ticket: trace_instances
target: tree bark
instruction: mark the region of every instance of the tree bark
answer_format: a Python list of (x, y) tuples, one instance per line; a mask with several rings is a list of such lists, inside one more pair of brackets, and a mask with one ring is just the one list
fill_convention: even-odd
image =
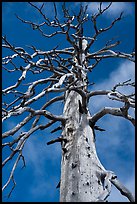
[(85, 113), (81, 113), (79, 109), (79, 100), (82, 104), (82, 98), (79, 94), (74, 91), (72, 91), (66, 94), (64, 109), (64, 116), (68, 118), (65, 125), (64, 129), (62, 133), (63, 138), (67, 138), (67, 142), (62, 141), (62, 152), (61, 171), (60, 194), (60, 202), (93, 202), (103, 200), (107, 197), (108, 193), (108, 188), (104, 188), (104, 179), (106, 175), (105, 173), (106, 171), (100, 162), (97, 155), (95, 145), (95, 138), (94, 131), (89, 125), (88, 117), (90, 117), (89, 112)]

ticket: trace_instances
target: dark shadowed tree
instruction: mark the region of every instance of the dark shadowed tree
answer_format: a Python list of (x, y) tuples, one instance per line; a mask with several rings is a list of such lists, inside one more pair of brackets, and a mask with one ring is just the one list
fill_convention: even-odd
[[(55, 139), (48, 142), (47, 145), (57, 142), (61, 144), (62, 151), (61, 172), (61, 178), (58, 186), (60, 189), (60, 202), (105, 202), (111, 191), (112, 184), (120, 191), (122, 195), (126, 196), (130, 202), (135, 202), (133, 195), (119, 180), (113, 171), (105, 169), (98, 157), (95, 144), (95, 130), (102, 131), (106, 131), (96, 123), (103, 117), (108, 114), (127, 119), (134, 127), (135, 123), (135, 119), (130, 115), (129, 110), (135, 108), (135, 93), (126, 94), (119, 91), (119, 87), (130, 87), (134, 88), (135, 82), (128, 79), (115, 85), (111, 90), (99, 90), (89, 91), (90, 87), (95, 85), (89, 76), (92, 72), (104, 59), (111, 58), (121, 58), (135, 62), (135, 52), (127, 53), (114, 50), (121, 42), (111, 38), (104, 42), (104, 46), (94, 52), (92, 51), (92, 47), (98, 38), (106, 32), (113, 28), (123, 17), (123, 12), (108, 25), (100, 28), (97, 21), (113, 4), (109, 2), (105, 9), (100, 2), (98, 12), (89, 16), (87, 13), (87, 6), (80, 5), (77, 12), (68, 9), (65, 3), (62, 3), (62, 18), (58, 18), (58, 11), (55, 3), (53, 3), (54, 12), (52, 20), (44, 13), (44, 2), (40, 7), (33, 3), (29, 3), (41, 16), (43, 20), (40, 24), (24, 19), (16, 14), (16, 16), (22, 23), (27, 24), (34, 30), (37, 30), (47, 41), (51, 38), (58, 36), (67, 42), (68, 46), (60, 49), (55, 40), (55, 47), (49, 51), (41, 50), (33, 45), (29, 46), (30, 52), (24, 48), (13, 45), (6, 36), (2, 36), (2, 47), (7, 50), (7, 56), (3, 56), (2, 63), (3, 68), (8, 72), (19, 72), (19, 77), (14, 85), (12, 84), (2, 90), (3, 98), (2, 119), (5, 123), (12, 117), (18, 117), (22, 116), (23, 120), (19, 121), (14, 127), (3, 133), (2, 137), (3, 141), (2, 148), (9, 148), (8, 155), (3, 160), (2, 166), (4, 167), (10, 160), (14, 161), (13, 167), (7, 180), (3, 187), (3, 191), (13, 181), (13, 186), (9, 193), (9, 197), (16, 184), (14, 173), (21, 158), (25, 167), (25, 159), (22, 153), (25, 144), (30, 136), (38, 130), (44, 130), (49, 127), (58, 122), (61, 124), (51, 131), (51, 133), (62, 130), (62, 134)], [(104, 107), (93, 115), (91, 115), (88, 104), (91, 98), (102, 95), (120, 103), (122, 107)], [(56, 115), (47, 110), (47, 108), (58, 101), (62, 101), (64, 105), (62, 115)], [(85, 24), (90, 21), (94, 31), (93, 36), (84, 35)], [(49, 100), (40, 107), (39, 102), (44, 96), (48, 96)], [(27, 131), (18, 132), (27, 124), (29, 128)], [(42, 117), (47, 118), (47, 125), (41, 122)], [(26, 78), (29, 73), (34, 74), (34, 78)], [(40, 84), (43, 89), (40, 89)]]

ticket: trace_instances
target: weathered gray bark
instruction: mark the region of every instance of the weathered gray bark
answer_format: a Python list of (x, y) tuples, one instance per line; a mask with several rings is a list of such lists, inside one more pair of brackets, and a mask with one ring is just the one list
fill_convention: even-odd
[[(105, 179), (105, 170), (98, 158), (96, 152), (95, 143), (95, 139), (94, 130), (89, 126), (89, 122), (88, 118), (91, 117), (87, 108), (87, 99), (81, 96), (76, 90), (72, 91), (68, 90), (65, 96), (64, 115), (67, 119), (62, 135), (62, 137), (67, 140), (62, 142), (62, 158), (61, 171), (60, 194), (60, 202), (87, 202), (103, 200), (107, 197), (109, 189), (104, 187)], [(86, 68), (84, 64), (86, 60), (85, 56), (86, 56), (85, 52), (87, 40), (79, 40), (79, 48), (80, 50), (76, 57), (76, 62), (75, 66), (79, 67), (79, 80), (77, 85), (83, 87), (84, 93), (86, 92), (87, 82), (87, 77)]]
[(93, 129), (89, 125), (88, 119), (89, 113), (85, 113), (81, 114), (79, 111), (79, 105), (78, 101), (81, 100), (81, 96), (77, 93), (75, 91), (71, 91), (66, 98), (64, 109), (64, 114), (68, 119), (64, 128), (63, 133), (63, 137), (67, 139), (67, 142), (63, 142), (62, 145), (63, 151), (62, 156), (61, 173), (60, 196), (60, 202), (85, 202), (98, 201), (104, 199), (108, 194), (109, 189), (104, 186), (105, 170), (99, 160), (97, 156), (95, 145)]
[[(87, 108), (87, 99), (82, 97), (76, 90), (67, 90), (65, 97), (64, 112), (63, 110), (64, 115), (67, 119), (62, 135), (64, 139), (62, 143), (62, 158), (61, 171), (60, 194), (60, 202), (87, 202), (103, 200), (107, 197), (109, 189), (104, 187), (105, 175), (105, 170), (98, 158), (96, 153), (95, 142), (95, 138), (94, 131), (89, 125), (89, 120), (90, 114)], [(82, 51), (77, 58), (81, 59), (80, 60), (80, 64), (77, 63), (77, 66), (81, 66), (81, 69), (79, 69), (80, 75), (80, 79), (77, 85), (83, 87), (86, 92), (87, 82), (87, 78), (86, 71), (84, 63), (85, 59), (84, 46), (82, 46)]]
[[(136, 202), (131, 192), (119, 181), (114, 173), (105, 169), (100, 162), (96, 152), (95, 141), (94, 128), (103, 132), (104, 130), (95, 125), (98, 120), (107, 114), (123, 117), (127, 119), (135, 126), (135, 119), (129, 115), (128, 111), (130, 107), (135, 108), (135, 94), (127, 95), (120, 93), (116, 88), (120, 86), (130, 86), (134, 87), (136, 84), (129, 79), (124, 82), (116, 84), (111, 90), (104, 90), (88, 91), (88, 86), (93, 84), (88, 82), (88, 73), (92, 71), (102, 59), (115, 57), (127, 59), (134, 62), (135, 60), (135, 51), (130, 54), (110, 50), (120, 44), (120, 40), (113, 43), (112, 39), (106, 42), (106, 45), (93, 53), (90, 49), (92, 45), (100, 34), (111, 29), (117, 21), (121, 20), (122, 14), (117, 18), (112, 21), (110, 25), (104, 28), (100, 28), (97, 24), (97, 18), (101, 15), (111, 6), (112, 2), (108, 6), (103, 9), (101, 1), (98, 12), (88, 18), (87, 9), (87, 4), (84, 8), (81, 4), (78, 15), (72, 16), (63, 2), (62, 9), (65, 21), (58, 19), (56, 3), (54, 1), (54, 19), (52, 22), (42, 11), (44, 4), (39, 9), (34, 3), (29, 2), (44, 18), (44, 23), (38, 24), (25, 20), (17, 16), (23, 23), (28, 24), (35, 30), (39, 31), (44, 37), (49, 38), (59, 34), (66, 36), (66, 39), (72, 47), (57, 50), (58, 45), (50, 51), (44, 51), (37, 49), (33, 46), (29, 46), (34, 52), (30, 55), (24, 48), (12, 46), (4, 36), (2, 38), (4, 42), (3, 47), (14, 52), (14, 55), (3, 57), (3, 68), (9, 72), (18, 71), (23, 72), (15, 84), (8, 87), (3, 90), (4, 97), (9, 95), (7, 94), (12, 94), (16, 99), (11, 102), (3, 102), (3, 122), (12, 116), (18, 116), (26, 112), (30, 114), (12, 129), (3, 134), (3, 139), (12, 136), (33, 118), (36, 117), (33, 122), (29, 130), (20, 134), (11, 141), (3, 142), (3, 147), (8, 147), (12, 150), (10, 155), (2, 162), (3, 167), (14, 157), (18, 154), (10, 174), (9, 178), (3, 187), (2, 191), (9, 185), (12, 180), (13, 186), (8, 196), (10, 196), (16, 184), (14, 177), (14, 172), (21, 158), (25, 167), (25, 160), (22, 151), (27, 140), (35, 131), (47, 128), (59, 120), (62, 124), (50, 132), (52, 133), (57, 131), (63, 129), (62, 135), (46, 143), (49, 145), (57, 142), (61, 142), (62, 148), (61, 177), (60, 188), (60, 202), (105, 202), (110, 193), (112, 184), (120, 191), (122, 195), (126, 196), (130, 202)], [(119, 108), (105, 107), (91, 117), (88, 108), (89, 98), (96, 95), (107, 95), (109, 99), (122, 102), (124, 105)], [(52, 75), (47, 78), (40, 79), (24, 85), (28, 85), (27, 91), (23, 93), (20, 86), (30, 71), (34, 74), (38, 74), (49, 71)], [(46, 110), (48, 106), (60, 100), (64, 100), (64, 108), (63, 115), (58, 116), (53, 114)], [(54, 97), (49, 100), (38, 110), (33, 109), (31, 105), (47, 94), (54, 93), (63, 92), (63, 95)], [(92, 21), (95, 33), (92, 37), (84, 36), (83, 28), (84, 23), (89, 20)], [(15, 66), (14, 59), (19, 57), (24, 60), (27, 66)], [(49, 82), (41, 92), (36, 94), (36, 87), (40, 84), (45, 84)], [(43, 26), (54, 28), (55, 32), (48, 34), (43, 31)], [(37, 124), (42, 116), (50, 120), (47, 124)], [(9, 63), (13, 64), (14, 70), (10, 69)], [(4, 67), (8, 64), (9, 68)]]

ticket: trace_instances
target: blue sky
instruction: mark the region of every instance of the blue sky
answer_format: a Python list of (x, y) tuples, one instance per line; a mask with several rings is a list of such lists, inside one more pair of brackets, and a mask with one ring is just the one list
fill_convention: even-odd
[[(37, 132), (30, 136), (23, 153), (26, 160), (26, 168), (22, 170), (21, 167), (22, 163), (20, 162), (18, 167), (15, 172), (15, 178), (17, 185), (9, 199), (5, 198), (10, 189), (11, 185), (7, 188), (3, 194), (3, 202), (59, 202), (59, 191), (56, 187), (60, 179), (61, 148), (59, 144), (54, 144), (50, 146), (46, 145), (47, 141), (57, 137), (61, 132), (50, 134), (53, 127), (51, 127), (46, 130)], [(104, 132), (96, 132), (96, 144), (98, 156), (106, 169), (114, 171), (125, 186), (129, 188), (134, 195), (135, 188), (134, 161), (135, 152), (134, 139), (134, 129), (132, 124), (124, 119), (111, 116), (106, 116), (98, 121), (98, 125), (107, 130)], [(2, 32), (13, 45), (22, 47), (29, 51), (31, 51), (25, 45), (34, 45), (39, 49), (46, 50), (50, 50), (58, 44), (61, 48), (68, 46), (62, 38), (57, 36), (47, 40), (40, 35), (37, 31), (32, 30), (30, 26), (22, 23), (15, 17), (15, 13), (26, 20), (30, 20), (37, 23), (41, 23), (42, 21), (38, 13), (25, 2), (2, 2)], [(113, 2), (111, 8), (99, 19), (98, 23), (100, 27), (104, 27), (110, 24), (113, 19), (119, 16), (120, 12), (124, 11), (123, 19), (119, 22), (108, 32), (99, 37), (90, 51), (93, 52), (103, 46), (105, 42), (113, 37), (117, 37), (122, 43), (114, 50), (118, 50), (131, 53), (135, 45), (135, 21), (134, 2)], [(111, 89), (116, 83), (124, 81), (130, 78), (134, 81), (135, 73), (134, 63), (127, 60), (119, 59), (106, 59), (97, 66), (89, 76), (91, 82), (96, 82), (92, 89)], [(90, 99), (89, 106), (91, 114), (93, 114), (105, 106), (110, 106), (119, 107), (121, 104), (108, 100), (105, 96), (101, 96)], [(3, 71), (2, 75), (3, 89), (14, 83), (20, 77), (20, 73), (8, 73)], [(128, 200), (113, 187), (111, 196), (109, 198), (110, 201), (123, 202)], [(22, 120), (22, 116), (17, 118), (12, 118), (3, 124), (3, 132), (15, 126), (17, 122)], [(53, 3), (47, 2), (45, 4), (45, 12), (50, 19), (53, 20)], [(50, 111), (56, 114), (61, 114), (63, 106), (63, 103), (57, 103), (49, 108)], [(89, 16), (96, 11), (99, 2), (88, 2), (89, 5), (88, 10)], [(13, 164), (11, 161), (3, 171), (3, 184), (5, 183), (10, 170)], [(93, 34), (93, 30), (91, 24), (87, 23), (85, 27), (84, 35), (88, 36)], [(79, 2), (72, 2), (67, 5), (77, 12), (79, 6)], [(31, 74), (29, 74), (26, 79), (25, 83), (36, 80), (36, 77)], [(47, 98), (41, 99), (37, 105), (37, 109), (42, 106), (44, 100), (48, 100), (51, 96), (47, 96)], [(57, 3), (59, 18), (62, 20), (60, 9), (61, 3)], [(3, 158), (5, 158), (9, 152), (7, 148), (3, 154)], [(28, 126), (24, 126), (21, 131), (26, 131), (29, 127), (29, 123)], [(9, 54), (5, 49), (3, 52), (3, 56)], [(17, 60), (18, 65), (23, 62)], [(43, 117), (40, 121), (46, 122)], [(8, 101), (12, 100), (9, 96)], [(127, 86), (125, 91), (128, 92)], [(42, 3), (38, 2), (39, 6)], [(107, 4), (106, 1), (103, 5)], [(23, 86), (22, 89), (26, 90)], [(48, 29), (46, 32), (50, 32)], [(41, 74), (39, 77), (43, 77)]]

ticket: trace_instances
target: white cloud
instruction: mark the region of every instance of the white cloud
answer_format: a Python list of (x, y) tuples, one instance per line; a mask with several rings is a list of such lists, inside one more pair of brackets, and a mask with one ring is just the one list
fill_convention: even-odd
[[(134, 135), (135, 135), (133, 126), (130, 122), (125, 119), (118, 117), (107, 115), (98, 121), (97, 124), (98, 125), (106, 130), (105, 132), (100, 132), (96, 131), (96, 143), (97, 151), (99, 158), (107, 170), (111, 170), (115, 172), (123, 184), (134, 194), (135, 188), (135, 176), (132, 172), (134, 167), (133, 161), (134, 162), (135, 149), (134, 148)], [(133, 62), (127, 61), (119, 65), (117, 70), (111, 72), (108, 79), (106, 79), (100, 83), (96, 84), (94, 87), (95, 90), (102, 90), (111, 89), (117, 83), (125, 81), (131, 78), (133, 81), (135, 77), (135, 68)], [(96, 96), (91, 99), (89, 105), (92, 114), (96, 113), (97, 111), (106, 106), (118, 107), (122, 103), (112, 101), (105, 96)], [(121, 195), (115, 187), (114, 187), (110, 196), (109, 199), (112, 203), (114, 201), (117, 202), (128, 202), (127, 198)], [(126, 94), (128, 91), (127, 86), (124, 90)]]
[[(46, 145), (47, 139), (43, 138), (48, 136), (46, 131), (42, 131), (41, 135), (39, 133), (31, 135), (29, 140), (27, 142), (24, 151), (24, 155), (26, 159), (27, 165), (32, 165), (34, 172), (35, 177), (34, 186), (30, 190), (34, 196), (38, 196), (42, 194), (44, 195), (45, 191), (52, 194), (53, 192), (53, 186), (48, 183), (50, 182), (45, 179), (41, 181), (39, 175), (45, 175), (45, 169), (44, 164), (48, 161), (55, 164), (59, 157), (60, 151), (60, 145), (58, 144), (50, 147)], [(101, 153), (103, 156), (106, 155), (105, 157), (110, 159), (109, 155), (106, 154), (113, 146), (115, 150), (120, 148), (121, 144), (127, 146), (130, 154), (132, 153), (133, 146), (133, 130), (128, 125), (127, 132), (131, 137), (130, 141), (124, 141), (120, 136), (121, 136), (120, 129), (125, 130), (125, 127), (120, 120), (116, 120), (111, 118), (111, 120), (107, 118), (102, 122), (99, 123), (103, 125), (103, 128), (108, 128), (109, 130), (113, 128), (113, 134), (109, 135), (107, 133), (107, 143), (105, 140), (106, 138), (101, 140), (100, 144), (105, 145), (104, 150), (101, 146), (97, 146), (101, 149)], [(109, 78), (100, 83), (95, 86), (95, 89), (110, 89), (112, 88), (114, 84), (124, 81), (130, 78), (134, 80), (135, 74), (135, 70), (132, 62), (124, 62), (117, 70), (110, 74)], [(112, 15), (118, 14), (124, 9), (127, 14), (131, 14), (133, 7), (131, 6), (127, 6), (127, 2), (113, 2), (112, 8), (108, 11), (108, 15)], [(90, 101), (91, 110), (94, 109), (94, 111), (98, 110), (102, 107), (109, 104), (114, 105), (115, 101), (107, 100), (103, 96), (96, 100)], [(130, 190), (134, 191), (134, 174), (126, 183)], [(122, 196), (117, 194), (117, 190), (112, 194), (111, 201), (112, 201), (116, 198), (117, 201), (122, 201)], [(119, 155), (114, 155), (112, 152), (111, 156), (114, 162), (110, 166), (110, 167), (118, 163), (118, 159)], [(46, 9), (53, 17), (53, 11), (47, 2), (46, 5)], [(90, 11), (93, 9), (97, 8), (97, 2), (91, 3)], [(60, 103), (56, 108), (56, 114), (58, 114)], [(9, 127), (13, 126), (14, 122), (8, 124)], [(54, 112), (55, 107), (51, 107), (52, 112)], [(8, 15), (9, 14), (10, 10), (7, 10)], [(122, 3), (120, 7), (118, 3)], [(55, 179), (53, 175), (53, 180)], [(39, 1), (38, 3), (42, 4)], [(110, 160), (107, 162), (110, 163)], [(13, 4), (11, 3), (13, 8)], [(10, 9), (9, 7), (6, 9)], [(106, 4), (108, 3), (103, 3)]]
[[(46, 163), (49, 159), (50, 160), (50, 164), (54, 164), (55, 161), (58, 160), (61, 152), (61, 149), (60, 144), (54, 144), (54, 147), (47, 146), (47, 141), (49, 141), (53, 139), (53, 138), (48, 137), (48, 132), (46, 131), (42, 131), (41, 134), (39, 130), (36, 135), (36, 133), (31, 136), (30, 137), (27, 142), (24, 148), (24, 154), (27, 164), (32, 165), (34, 168), (34, 173), (35, 175), (40, 174), (44, 169), (45, 161)], [(51, 151), (51, 148), (54, 148), (54, 151)]]
[(60, 170), (60, 166), (61, 148), (60, 144), (56, 144), (56, 143), (50, 146), (47, 146), (47, 141), (49, 141), (53, 139), (53, 138), (48, 137), (48, 131), (41, 131), (43, 132), (38, 131), (36, 135), (36, 133), (32, 135), (27, 142), (24, 148), (24, 152), (23, 154), (25, 158), (27, 167), (32, 169), (32, 173), (34, 176), (34, 178), (28, 190), (28, 194), (32, 196), (32, 200), (44, 199), (48, 198), (49, 199), (54, 200), (56, 195), (57, 195), (57, 191), (56, 187), (60, 179), (60, 173), (59, 175)]
[[(120, 64), (119, 68), (116, 70), (110, 73), (109, 78), (104, 80), (104, 81), (93, 86), (92, 90), (110, 90), (112, 89), (114, 85), (118, 84), (120, 81), (121, 83), (123, 82), (129, 79), (130, 79), (133, 81), (135, 81), (135, 67), (134, 63), (129, 61), (125, 61), (124, 63)], [(95, 111), (94, 112), (105, 106), (118, 106), (122, 104), (119, 102), (113, 101), (109, 99), (108, 100), (106, 96), (95, 96), (95, 99), (94, 96), (92, 100), (90, 100), (89, 107), (93, 107), (90, 109)], [(132, 89), (127, 86), (123, 87), (125, 88), (119, 88), (118, 90), (125, 94), (131, 93), (131, 90), (134, 90)]]
[[(105, 16), (110, 18), (111, 16), (112, 18), (117, 16), (118, 15), (122, 12), (124, 11), (124, 14), (127, 15), (132, 15), (134, 10), (134, 6), (133, 3), (129, 2), (112, 2), (112, 4), (108, 10), (106, 10), (104, 14), (106, 14)], [(88, 12), (93, 13), (94, 13), (98, 12), (99, 4), (99, 2), (91, 2), (90, 4), (89, 2), (88, 11)], [(103, 9), (109, 5), (109, 2), (103, 2), (102, 6), (102, 10)]]

